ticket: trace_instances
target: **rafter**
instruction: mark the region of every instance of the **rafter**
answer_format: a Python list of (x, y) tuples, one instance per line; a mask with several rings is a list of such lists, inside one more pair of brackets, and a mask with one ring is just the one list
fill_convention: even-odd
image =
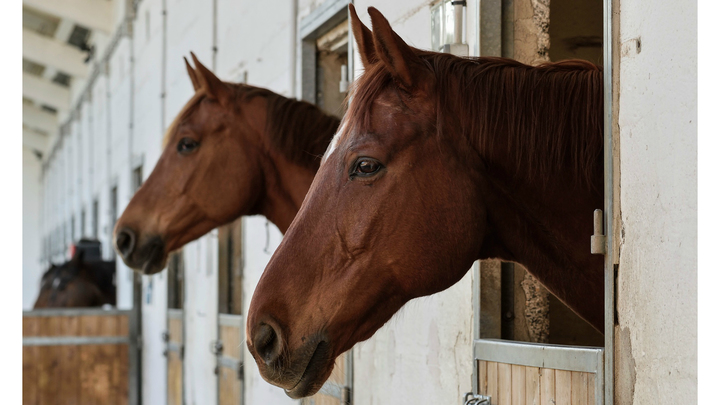
[(56, 115), (28, 104), (23, 104), (23, 122), (24, 126), (50, 134), (55, 133), (58, 129), (58, 121)]
[(34, 100), (38, 104), (44, 104), (52, 107), (58, 110), (68, 110), (70, 105), (70, 92), (68, 88), (54, 83), (41, 77), (23, 72), (23, 97)]
[(98, 30), (108, 34), (112, 32), (114, 27), (113, 2), (109, 1), (91, 0), (23, 0), (24, 5), (55, 15), (62, 18), (66, 18), (92, 30)]
[(87, 76), (88, 72), (88, 67), (84, 64), (85, 53), (70, 45), (42, 35), (28, 29), (23, 29), (23, 57), (34, 62), (44, 65), (53, 67), (72, 76), (83, 78)]
[(23, 128), (23, 146), (30, 148), (44, 154), (46, 153), (48, 145), (48, 136), (42, 133), (33, 130), (28, 128)]

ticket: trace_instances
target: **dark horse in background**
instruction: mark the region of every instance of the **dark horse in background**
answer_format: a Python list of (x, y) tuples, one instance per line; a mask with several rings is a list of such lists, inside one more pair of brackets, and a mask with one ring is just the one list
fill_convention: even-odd
[(93, 241), (83, 239), (75, 247), (72, 259), (60, 265), (53, 264), (42, 276), (40, 292), (33, 309), (46, 308), (77, 307), (98, 307), (106, 304), (116, 306), (116, 288), (114, 280), (116, 269), (116, 261), (102, 261), (99, 252), (95, 252)]
[(381, 13), (371, 7), (372, 32), (360, 22), (351, 3), (352, 28), (365, 71), (352, 87), (350, 107), (324, 158), (304, 202), (266, 268), (253, 295), (247, 317), (247, 344), (264, 379), (283, 388), (293, 399), (315, 394), (330, 374), (337, 356), (376, 333), (408, 300), (445, 290), (463, 277), (476, 259), (497, 259), (520, 263), (559, 299), (598, 330), (603, 331), (603, 257), (590, 252), (589, 238), (593, 231), (593, 210), (603, 207), (603, 97), (602, 70), (598, 66), (578, 60), (530, 66), (505, 58), (465, 58), (411, 48), (395, 33)]

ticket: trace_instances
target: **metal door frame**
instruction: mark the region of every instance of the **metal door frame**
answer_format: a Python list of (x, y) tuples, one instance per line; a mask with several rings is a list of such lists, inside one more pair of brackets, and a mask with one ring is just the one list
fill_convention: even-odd
[[(494, 361), (531, 366), (554, 364), (560, 369), (569, 369), (596, 373), (596, 405), (612, 405), (614, 401), (614, 335), (615, 313), (615, 281), (613, 212), (614, 191), (613, 174), (613, 64), (613, 0), (603, 0), (603, 75), (604, 95), (603, 126), (604, 148), (604, 193), (603, 216), (605, 243), (604, 271), (605, 339), (604, 348), (594, 348), (501, 341), (480, 338), (480, 269), (479, 262), (475, 262), (473, 266), (473, 361), (472, 393), (478, 395), (478, 370), (476, 362), (480, 360)], [(479, 43), (476, 48), (478, 55), (486, 54), (485, 49), (501, 50), (502, 34), (503, 28), (488, 19), (502, 19), (501, 7), (505, 4), (512, 4), (512, 0), (476, 0), (475, 28), (479, 36)], [(583, 361), (576, 359), (567, 365), (568, 356), (581, 356)], [(539, 364), (538, 358), (544, 362)]]
[[(301, 52), (300, 62), (301, 76), (301, 89), (299, 98), (314, 104), (316, 103), (316, 47), (315, 40), (345, 20), (351, 21), (348, 5), (354, 0), (327, 0), (299, 22), (297, 36), (300, 40)], [(344, 387), (327, 380), (318, 393), (334, 397), (340, 400), (343, 405), (352, 405), (352, 391), (354, 386), (353, 365), (354, 350), (351, 349), (345, 353), (345, 383)], [(351, 27), (348, 28), (348, 80), (350, 84), (354, 79), (354, 39)]]

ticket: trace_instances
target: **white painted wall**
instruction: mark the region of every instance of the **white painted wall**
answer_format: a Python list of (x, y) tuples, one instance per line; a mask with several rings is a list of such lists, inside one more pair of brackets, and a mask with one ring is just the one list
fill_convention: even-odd
[(40, 180), (41, 172), (41, 162), (31, 149), (23, 147), (23, 230), (23, 266), (22, 270), (23, 278), (23, 310), (31, 310), (39, 293), (41, 277), (44, 271), (40, 258), (42, 253), (41, 238), (42, 189)]
[[(242, 222), (243, 230), (243, 257), (244, 261), (243, 300), (243, 308), (248, 309), (255, 288), (272, 254), (282, 240), (282, 235), (274, 225), (270, 224), (266, 225), (266, 221), (263, 216), (244, 217)], [(286, 396), (283, 390), (264, 381), (260, 375), (256, 364), (245, 345), (244, 349), (245, 369), (245, 383), (246, 391), (245, 398), (248, 404), (299, 404), (299, 402)]]
[[(616, 335), (617, 404), (697, 403), (697, 51), (697, 4), (691, 1), (663, 2), (661, 6), (654, 3), (620, 0), (620, 35), (621, 47), (619, 81), (620, 205), (622, 220), (617, 298), (619, 319)], [(641, 40), (641, 49), (636, 48), (636, 39)]]

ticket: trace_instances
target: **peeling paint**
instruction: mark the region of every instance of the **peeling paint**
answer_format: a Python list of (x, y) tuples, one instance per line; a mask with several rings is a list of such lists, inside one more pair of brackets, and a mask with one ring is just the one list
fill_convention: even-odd
[(633, 353), (630, 331), (628, 327), (616, 328), (616, 338), (618, 343), (615, 347), (616, 357), (624, 360), (616, 363), (615, 396), (617, 403), (623, 403), (632, 404), (634, 399), (635, 386), (637, 377), (636, 363)]

